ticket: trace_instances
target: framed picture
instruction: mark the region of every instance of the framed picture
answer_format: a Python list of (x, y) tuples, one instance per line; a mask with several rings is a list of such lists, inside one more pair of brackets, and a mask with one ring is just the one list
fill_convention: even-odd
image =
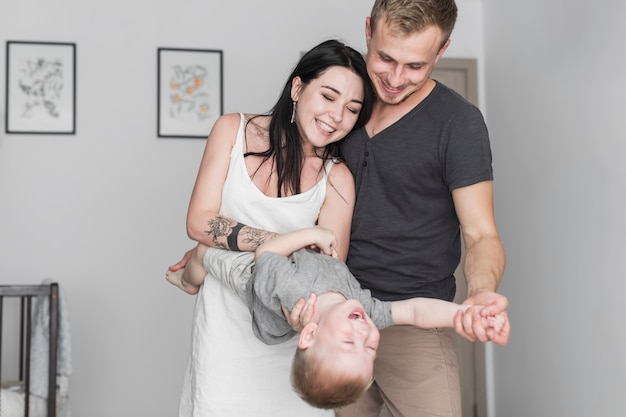
[(6, 133), (53, 134), (75, 134), (76, 96), (76, 43), (68, 43), (7, 41), (6, 54)]
[(158, 48), (158, 104), (157, 131), (159, 137), (200, 138), (206, 138), (215, 122), (223, 111), (223, 75), (222, 50), (217, 50)]

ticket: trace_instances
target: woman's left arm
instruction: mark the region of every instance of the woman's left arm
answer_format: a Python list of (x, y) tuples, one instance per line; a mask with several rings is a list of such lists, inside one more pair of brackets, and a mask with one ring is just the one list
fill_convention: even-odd
[[(337, 238), (337, 258), (345, 263), (348, 252), (352, 219), (355, 201), (355, 185), (353, 177), (348, 167), (343, 162), (334, 166), (329, 175), (325, 199), (318, 218), (318, 225), (331, 230)], [(314, 313), (314, 309), (316, 298), (312, 293), (308, 300), (300, 299), (290, 311), (283, 305), (283, 313), (294, 330), (301, 331), (303, 325), (309, 322)]]
[(355, 201), (355, 185), (353, 177), (349, 169), (345, 163), (338, 163), (333, 166), (328, 178), (325, 200), (321, 208), (318, 220), (318, 225), (324, 227), (333, 231), (337, 239), (337, 251), (340, 260), (345, 262), (348, 252), (352, 219)]

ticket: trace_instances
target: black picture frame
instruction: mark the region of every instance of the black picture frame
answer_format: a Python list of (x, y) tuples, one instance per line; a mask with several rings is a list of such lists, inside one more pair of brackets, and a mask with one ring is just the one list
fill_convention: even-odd
[(161, 138), (206, 138), (215, 122), (223, 113), (223, 51), (211, 49), (188, 49), (159, 47), (157, 51), (157, 135)]
[(5, 133), (10, 134), (59, 134), (72, 135), (76, 133), (76, 44), (61, 42), (6, 41), (6, 80)]

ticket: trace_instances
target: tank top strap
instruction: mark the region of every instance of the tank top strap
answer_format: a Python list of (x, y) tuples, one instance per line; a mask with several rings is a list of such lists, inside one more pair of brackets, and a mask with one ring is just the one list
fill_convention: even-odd
[(327, 181), (328, 177), (333, 166), (337, 163), (338, 163), (338, 159), (336, 158), (331, 158), (326, 164), (324, 168), (325, 173), (324, 176), (324, 181)]
[(243, 153), (243, 143), (245, 135), (245, 114), (239, 112), (240, 116), (240, 123), (236, 139), (236, 143), (235, 146), (239, 147)]

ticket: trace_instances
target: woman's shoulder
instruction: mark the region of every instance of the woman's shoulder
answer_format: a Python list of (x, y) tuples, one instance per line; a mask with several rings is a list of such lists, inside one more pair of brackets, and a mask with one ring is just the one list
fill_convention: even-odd
[(344, 180), (348, 180), (354, 182), (354, 178), (348, 166), (343, 160), (339, 159), (333, 160), (331, 169), (329, 175), (332, 179), (333, 178)]
[(228, 142), (232, 148), (241, 134), (245, 135), (245, 151), (254, 150), (254, 151), (267, 149), (267, 134), (269, 126), (270, 117), (265, 115), (248, 114), (240, 113), (227, 113), (219, 117), (214, 124), (209, 139), (214, 138), (213, 142), (218, 141), (222, 143)]
[(227, 113), (219, 116), (215, 123), (216, 127), (228, 128), (238, 127), (241, 121), (242, 114), (238, 113)]
[(256, 131), (266, 132), (269, 127), (271, 117), (267, 115), (259, 114), (237, 113), (229, 113), (221, 116), (216, 121), (215, 125), (234, 127), (239, 128), (243, 118), (243, 121), (249, 131), (251, 128)]
[(351, 172), (346, 163), (340, 160), (336, 160), (333, 164), (328, 176), (329, 183), (333, 184), (337, 189), (346, 190), (354, 190), (354, 178)]
[(227, 113), (220, 116), (217, 120), (226, 120), (237, 123), (241, 122), (242, 117), (245, 123), (252, 123), (264, 126), (269, 124), (271, 116), (263, 114), (239, 113)]
[(241, 114), (236, 113), (220, 115), (213, 125), (208, 140), (208, 144), (213, 147), (219, 144), (228, 145), (231, 149), (236, 142), (236, 141), (241, 121)]
[(222, 115), (218, 117), (213, 126), (212, 131), (217, 134), (221, 137), (230, 139), (234, 142), (242, 123), (242, 116), (245, 123), (247, 121), (249, 115), (238, 113), (228, 113)]

